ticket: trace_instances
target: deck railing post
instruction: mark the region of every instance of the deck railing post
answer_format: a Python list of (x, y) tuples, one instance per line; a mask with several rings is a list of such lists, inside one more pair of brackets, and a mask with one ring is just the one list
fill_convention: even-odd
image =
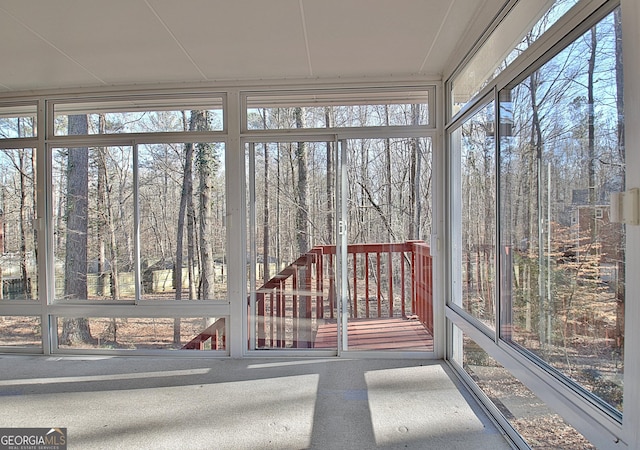
[(370, 294), (369, 285), (369, 276), (370, 272), (369, 257), (369, 252), (364, 251), (365, 265), (365, 303), (366, 317), (370, 319), (370, 311), (369, 298)]
[(322, 249), (320, 248), (316, 253), (316, 258), (315, 262), (316, 266), (316, 315), (318, 319), (324, 319), (324, 298), (323, 294), (324, 292), (323, 283), (324, 279), (323, 272), (323, 258)]
[(311, 346), (313, 321), (311, 292), (312, 286), (312, 271), (313, 257), (312, 253), (308, 253), (306, 259), (306, 264), (304, 268), (305, 274), (304, 298), (305, 304), (305, 320), (303, 322), (304, 329), (302, 346), (308, 348)]
[(353, 260), (352, 264), (353, 266), (353, 317), (356, 318), (358, 317), (358, 307), (357, 284), (357, 252), (348, 252), (351, 256)]
[(284, 343), (284, 319), (283, 321), (284, 313), (285, 300), (284, 295), (284, 282), (281, 281), (277, 289), (277, 303), (276, 314), (277, 326), (276, 324), (277, 332), (277, 347), (283, 347)]
[(405, 292), (406, 288), (405, 273), (405, 250), (404, 248), (400, 254), (400, 259), (401, 281), (400, 289), (401, 293), (401, 313), (402, 317), (406, 317), (406, 308), (405, 304), (406, 296)]
[(382, 296), (381, 289), (381, 255), (379, 250), (376, 254), (376, 259), (377, 291), (377, 316), (378, 318), (382, 317), (382, 305), (381, 300)]
[(292, 318), (293, 322), (292, 339), (292, 348), (298, 348), (298, 343), (299, 321), (298, 312), (299, 308), (298, 301), (298, 279), (299, 275), (297, 265), (294, 268), (293, 276), (291, 277), (292, 287), (292, 301), (293, 305)]
[(336, 297), (335, 292), (335, 276), (334, 257), (334, 253), (330, 253), (329, 256), (329, 296), (330, 318), (334, 320), (335, 314), (334, 312), (336, 307), (335, 301)]
[(394, 313), (393, 312), (394, 308), (393, 295), (393, 252), (389, 248), (388, 255), (388, 281), (389, 291), (388, 295), (389, 299), (389, 317), (393, 317)]
[(275, 302), (277, 299), (275, 298), (275, 294), (272, 290), (269, 294), (269, 308), (270, 314), (269, 312), (270, 317), (269, 328), (269, 347), (273, 346), (274, 342), (274, 326), (275, 324), (273, 319), (274, 309), (276, 307)]
[(265, 345), (266, 330), (265, 329), (265, 300), (264, 293), (261, 292), (256, 294), (257, 310), (257, 318), (256, 316), (257, 323), (258, 345), (260, 347), (264, 347)]
[(411, 259), (411, 287), (412, 293), (411, 291), (412, 299), (412, 314), (418, 314), (417, 311), (418, 304), (417, 299), (418, 294), (417, 293), (416, 266), (416, 260), (417, 262), (416, 253), (416, 249), (415, 244), (412, 244)]

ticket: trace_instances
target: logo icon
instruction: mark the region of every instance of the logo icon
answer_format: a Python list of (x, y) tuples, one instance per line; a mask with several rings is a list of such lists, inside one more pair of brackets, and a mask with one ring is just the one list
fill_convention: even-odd
[(53, 428), (0, 428), (0, 450), (67, 450), (67, 429), (55, 427)]

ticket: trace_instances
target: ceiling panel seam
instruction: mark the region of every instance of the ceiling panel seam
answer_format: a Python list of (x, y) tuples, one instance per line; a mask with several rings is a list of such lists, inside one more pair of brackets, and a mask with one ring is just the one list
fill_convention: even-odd
[(8, 11), (4, 8), (0, 7), (1, 12), (2, 11), (13, 20), (34, 35), (39, 39), (51, 47), (85, 71), (94, 78), (102, 84), (107, 85), (106, 81), (101, 78), (75, 59), (35, 30), (30, 27), (14, 15)]
[(303, 31), (303, 35), (304, 39), (306, 52), (309, 71), (309, 76), (313, 77), (313, 70), (309, 46), (306, 22), (303, 4), (303, 0), (299, 0), (299, 5), (301, 17)]
[(439, 39), (445, 24), (447, 21), (452, 9), (454, 4), (455, 4), (456, 0), (450, 0), (448, 8), (443, 18), (440, 22), (440, 25), (437, 31), (426, 55), (419, 70), (419, 73), (422, 73), (430, 57), (432, 52), (435, 47), (436, 43)]
[(146, 5), (149, 9), (155, 16), (183, 53), (195, 68), (205, 81), (211, 81), (207, 76), (202, 70), (179, 40), (175, 35), (170, 28), (155, 9), (151, 6), (148, 0), (144, 0)]

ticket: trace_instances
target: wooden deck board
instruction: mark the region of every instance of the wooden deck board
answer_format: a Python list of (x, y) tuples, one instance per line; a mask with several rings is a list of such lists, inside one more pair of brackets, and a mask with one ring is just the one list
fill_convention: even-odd
[[(348, 325), (348, 342), (350, 350), (389, 350), (404, 351), (408, 350), (419, 351), (433, 351), (433, 338), (424, 326), (417, 320), (411, 320), (400, 318), (377, 318), (375, 319), (350, 319)], [(314, 348), (337, 348), (336, 320), (320, 325), (315, 339)]]

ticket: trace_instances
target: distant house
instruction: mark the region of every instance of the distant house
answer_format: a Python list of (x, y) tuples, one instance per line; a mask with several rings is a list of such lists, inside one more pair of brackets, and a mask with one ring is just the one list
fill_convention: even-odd
[(623, 224), (610, 222), (610, 206), (604, 200), (604, 192), (597, 196), (597, 204), (589, 205), (588, 189), (582, 189), (573, 191), (571, 219), (572, 253), (575, 258), (586, 253), (597, 255), (600, 259), (601, 277), (608, 279), (615, 276), (619, 265), (624, 260), (624, 241), (623, 237), (624, 229)]

